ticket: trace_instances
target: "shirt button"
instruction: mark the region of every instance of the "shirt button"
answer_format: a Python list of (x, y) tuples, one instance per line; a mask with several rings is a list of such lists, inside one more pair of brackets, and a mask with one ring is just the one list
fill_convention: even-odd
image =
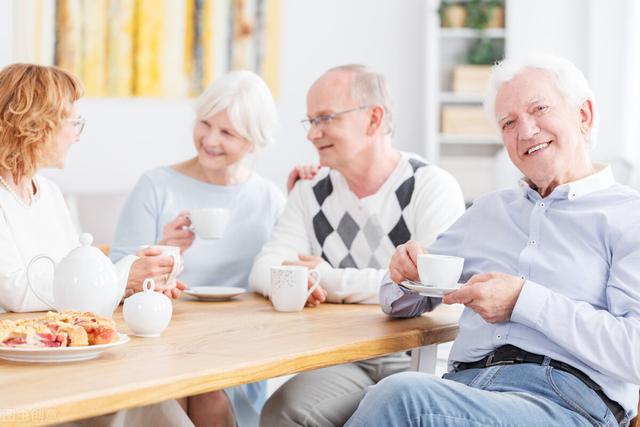
[(499, 340), (503, 337), (501, 335), (497, 335), (497, 339)]
[(536, 245), (536, 241), (535, 240), (532, 240), (528, 243), (532, 246), (535, 246)]
[(525, 280), (525, 276), (524, 275), (520, 275), (520, 278), (523, 280)]
[(543, 203), (542, 201), (540, 204), (541, 207), (544, 207), (545, 205), (544, 201)]

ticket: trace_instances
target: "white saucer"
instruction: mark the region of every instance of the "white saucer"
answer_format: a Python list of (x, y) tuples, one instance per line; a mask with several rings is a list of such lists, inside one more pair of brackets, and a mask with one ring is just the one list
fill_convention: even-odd
[(236, 296), (246, 292), (246, 289), (235, 287), (213, 286), (203, 286), (199, 287), (192, 287), (182, 292), (203, 301), (226, 301)]
[(109, 349), (124, 344), (130, 340), (126, 334), (119, 333), (119, 340), (113, 343), (87, 346), (69, 347), (59, 347), (55, 348), (49, 347), (24, 348), (0, 347), (0, 359), (19, 362), (46, 363), (52, 363), (79, 361), (94, 359), (98, 357), (104, 352)]
[(458, 283), (452, 285), (446, 286), (426, 286), (418, 282), (406, 280), (400, 284), (404, 287), (413, 291), (419, 292), (421, 295), (431, 297), (441, 297), (458, 289), (464, 284)]

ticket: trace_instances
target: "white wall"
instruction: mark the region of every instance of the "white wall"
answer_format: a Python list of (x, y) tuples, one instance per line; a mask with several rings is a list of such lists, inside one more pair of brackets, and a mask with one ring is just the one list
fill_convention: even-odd
[(12, 31), (13, 27), (12, 20), (12, 5), (10, 1), (0, 1), (0, 67), (3, 67), (11, 62), (13, 55), (12, 43), (13, 43)]
[(588, 12), (589, 6), (586, 0), (534, 0), (509, 0), (506, 12), (508, 38), (506, 55), (511, 58), (516, 58), (524, 56), (533, 51), (545, 52), (560, 55), (572, 61), (582, 70), (586, 70), (588, 64), (587, 57)]

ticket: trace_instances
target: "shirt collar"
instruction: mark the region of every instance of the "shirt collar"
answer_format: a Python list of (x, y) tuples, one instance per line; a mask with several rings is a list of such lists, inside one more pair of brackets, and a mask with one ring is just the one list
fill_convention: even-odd
[[(596, 172), (588, 176), (578, 180), (560, 185), (554, 189), (550, 196), (555, 196), (555, 198), (565, 198), (569, 200), (587, 195), (591, 193), (605, 189), (616, 183), (610, 165), (600, 164), (595, 164)], [(525, 195), (535, 192), (530, 183), (525, 177), (519, 181), (520, 188)]]

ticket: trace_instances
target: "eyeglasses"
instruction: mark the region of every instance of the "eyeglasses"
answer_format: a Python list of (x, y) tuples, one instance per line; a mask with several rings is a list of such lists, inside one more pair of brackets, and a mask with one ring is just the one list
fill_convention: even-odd
[(85, 124), (85, 120), (86, 119), (81, 116), (79, 116), (79, 117), (71, 119), (67, 119), (63, 121), (69, 123), (73, 125), (77, 135), (79, 136), (82, 132), (84, 128)]
[(372, 107), (368, 105), (366, 106), (361, 106), (354, 108), (330, 114), (324, 115), (320, 115), (314, 118), (310, 118), (301, 120), (301, 123), (305, 130), (308, 131), (314, 126), (317, 128), (328, 126), (334, 119), (348, 113), (365, 109)]

